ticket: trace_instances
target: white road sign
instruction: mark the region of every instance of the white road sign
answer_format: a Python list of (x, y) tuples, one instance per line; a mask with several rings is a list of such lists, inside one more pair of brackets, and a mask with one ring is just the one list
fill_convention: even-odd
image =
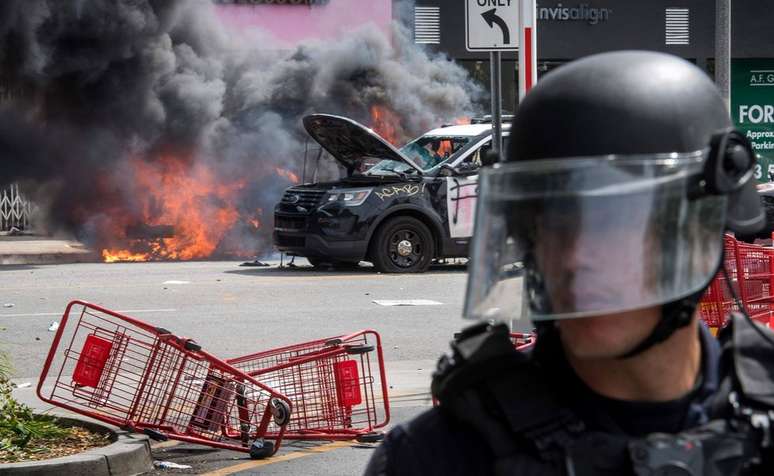
[(465, 23), (466, 37), (466, 46), (468, 51), (498, 51), (517, 50), (519, 45), (519, 0), (466, 0), (466, 19)]

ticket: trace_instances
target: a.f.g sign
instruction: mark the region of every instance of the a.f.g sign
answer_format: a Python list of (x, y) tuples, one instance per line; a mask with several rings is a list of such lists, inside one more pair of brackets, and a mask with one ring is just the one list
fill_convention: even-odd
[(759, 156), (759, 166), (756, 172), (756, 178), (763, 182), (769, 181), (770, 174), (774, 178), (774, 59), (734, 59), (732, 65), (731, 102), (732, 116), (735, 124), (752, 142), (754, 150)]

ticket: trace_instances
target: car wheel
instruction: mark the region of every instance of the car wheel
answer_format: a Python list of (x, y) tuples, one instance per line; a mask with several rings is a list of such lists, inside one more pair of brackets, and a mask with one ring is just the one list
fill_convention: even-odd
[(389, 219), (378, 229), (372, 242), (371, 257), (375, 268), (379, 271), (390, 273), (403, 273), (423, 272), (427, 270), (434, 256), (434, 242), (432, 234), (425, 224), (414, 217), (400, 216)]

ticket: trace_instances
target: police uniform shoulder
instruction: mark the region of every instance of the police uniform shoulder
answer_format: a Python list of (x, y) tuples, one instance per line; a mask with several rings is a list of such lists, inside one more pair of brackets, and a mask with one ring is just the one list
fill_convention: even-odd
[(476, 434), (473, 430), (446, 414), (440, 408), (435, 407), (419, 415), (410, 421), (400, 425), (391, 430), (372, 458), (366, 471), (366, 475), (451, 475), (486, 474), (491, 473), (491, 451)]

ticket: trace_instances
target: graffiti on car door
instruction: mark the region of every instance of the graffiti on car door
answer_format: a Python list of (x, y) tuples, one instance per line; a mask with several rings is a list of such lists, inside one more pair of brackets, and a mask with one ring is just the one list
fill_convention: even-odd
[(475, 207), (478, 194), (478, 177), (475, 175), (468, 177), (447, 177), (447, 211), (450, 235), (452, 238), (467, 237), (472, 236), (475, 216)]

